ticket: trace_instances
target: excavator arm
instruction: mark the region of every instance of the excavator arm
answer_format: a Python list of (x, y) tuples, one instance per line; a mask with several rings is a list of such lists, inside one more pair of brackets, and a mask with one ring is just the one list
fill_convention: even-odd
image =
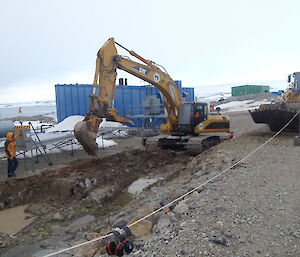
[(116, 56), (115, 59), (118, 68), (127, 72), (155, 86), (160, 91), (165, 109), (167, 113), (168, 119), (168, 124), (165, 132), (175, 131), (177, 128), (179, 112), (182, 101), (181, 94), (178, 88), (175, 83), (168, 74), (162, 71), (157, 67), (153, 67), (148, 65), (144, 65), (126, 58), (120, 56)]
[[(166, 132), (170, 132), (177, 131), (178, 127), (179, 112), (182, 101), (181, 93), (175, 83), (170, 76), (153, 62), (145, 59), (134, 52), (127, 49), (114, 41), (114, 38), (110, 38), (100, 49), (97, 54), (95, 75), (93, 85), (93, 91), (90, 97), (90, 105), (89, 110), (83, 121), (76, 124), (74, 128), (75, 136), (89, 155), (95, 155), (98, 147), (96, 141), (97, 134), (99, 126), (103, 118), (110, 120), (122, 122), (132, 122), (124, 117), (118, 116), (117, 110), (113, 108), (114, 104), (115, 96), (117, 69), (123, 70), (155, 86), (161, 93), (163, 102), (169, 121), (161, 126), (161, 131)], [(123, 48), (143, 63), (136, 62), (117, 54), (116, 44)]]

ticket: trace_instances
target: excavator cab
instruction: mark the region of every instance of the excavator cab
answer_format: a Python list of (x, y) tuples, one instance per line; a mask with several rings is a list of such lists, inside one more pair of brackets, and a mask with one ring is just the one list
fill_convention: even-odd
[(194, 134), (194, 128), (199, 124), (207, 119), (208, 112), (208, 108), (206, 103), (194, 102), (190, 102), (192, 103), (183, 103), (180, 109), (179, 117), (178, 130), (188, 135), (189, 134)]

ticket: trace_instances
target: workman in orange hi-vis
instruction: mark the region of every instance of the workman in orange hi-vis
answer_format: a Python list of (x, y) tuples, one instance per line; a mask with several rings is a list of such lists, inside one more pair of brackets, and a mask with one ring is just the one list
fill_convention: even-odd
[(16, 145), (15, 140), (22, 136), (21, 132), (15, 136), (13, 132), (8, 132), (6, 136), (6, 140), (4, 146), (5, 144), (5, 149), (6, 157), (8, 161), (8, 177), (14, 177), (16, 176), (15, 172), (17, 168), (18, 164), (18, 161), (16, 157)]

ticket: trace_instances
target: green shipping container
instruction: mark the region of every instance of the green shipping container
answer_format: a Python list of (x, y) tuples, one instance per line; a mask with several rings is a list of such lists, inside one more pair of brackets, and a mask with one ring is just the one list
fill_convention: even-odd
[(270, 86), (260, 85), (241, 85), (243, 86), (239, 86), (233, 87), (231, 88), (232, 94), (232, 96), (239, 96), (251, 94), (257, 94), (261, 93), (270, 92)]

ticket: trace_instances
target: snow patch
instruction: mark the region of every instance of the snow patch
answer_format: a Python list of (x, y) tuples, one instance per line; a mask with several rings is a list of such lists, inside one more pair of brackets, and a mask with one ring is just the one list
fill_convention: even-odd
[[(74, 127), (77, 122), (83, 121), (84, 117), (85, 116), (77, 115), (73, 115), (75, 116), (70, 116), (64, 119), (64, 120), (50, 128), (45, 131), (50, 132), (69, 131), (73, 131)], [(102, 122), (100, 124), (99, 128), (116, 128), (114, 127), (122, 128), (126, 128), (127, 126), (123, 124), (118, 122), (108, 121), (104, 118)]]
[(76, 123), (82, 121), (84, 118), (84, 116), (78, 115), (73, 115), (75, 116), (70, 116), (64, 119), (64, 120), (57, 124), (53, 126), (53, 127), (46, 130), (47, 133), (52, 132), (70, 131), (72, 131), (73, 130)]
[(214, 107), (219, 107), (221, 108), (221, 112), (228, 112), (245, 111), (255, 109), (256, 109), (262, 104), (266, 104), (271, 102), (266, 100), (262, 101), (246, 100), (242, 100), (244, 101), (233, 101), (228, 103), (222, 104), (216, 106)]
[[(60, 147), (59, 148), (54, 145), (56, 144), (50, 144), (46, 145), (45, 150), (47, 154), (51, 154), (60, 153), (66, 151), (67, 151), (71, 152), (73, 148), (73, 150), (80, 150), (84, 149), (82, 147), (76, 139), (72, 146), (69, 142), (69, 144), (66, 144)], [(117, 143), (112, 140), (110, 140), (102, 139), (98, 137), (96, 140), (99, 149), (101, 148), (105, 148), (116, 145)], [(27, 152), (25, 155), (27, 158), (33, 156), (33, 157), (37, 155), (35, 150), (34, 152), (33, 150), (32, 156), (30, 152)], [(24, 158), (24, 154), (20, 155), (19, 154), (18, 158)], [(40, 150), (43, 154), (44, 152), (44, 151), (40, 146)]]

